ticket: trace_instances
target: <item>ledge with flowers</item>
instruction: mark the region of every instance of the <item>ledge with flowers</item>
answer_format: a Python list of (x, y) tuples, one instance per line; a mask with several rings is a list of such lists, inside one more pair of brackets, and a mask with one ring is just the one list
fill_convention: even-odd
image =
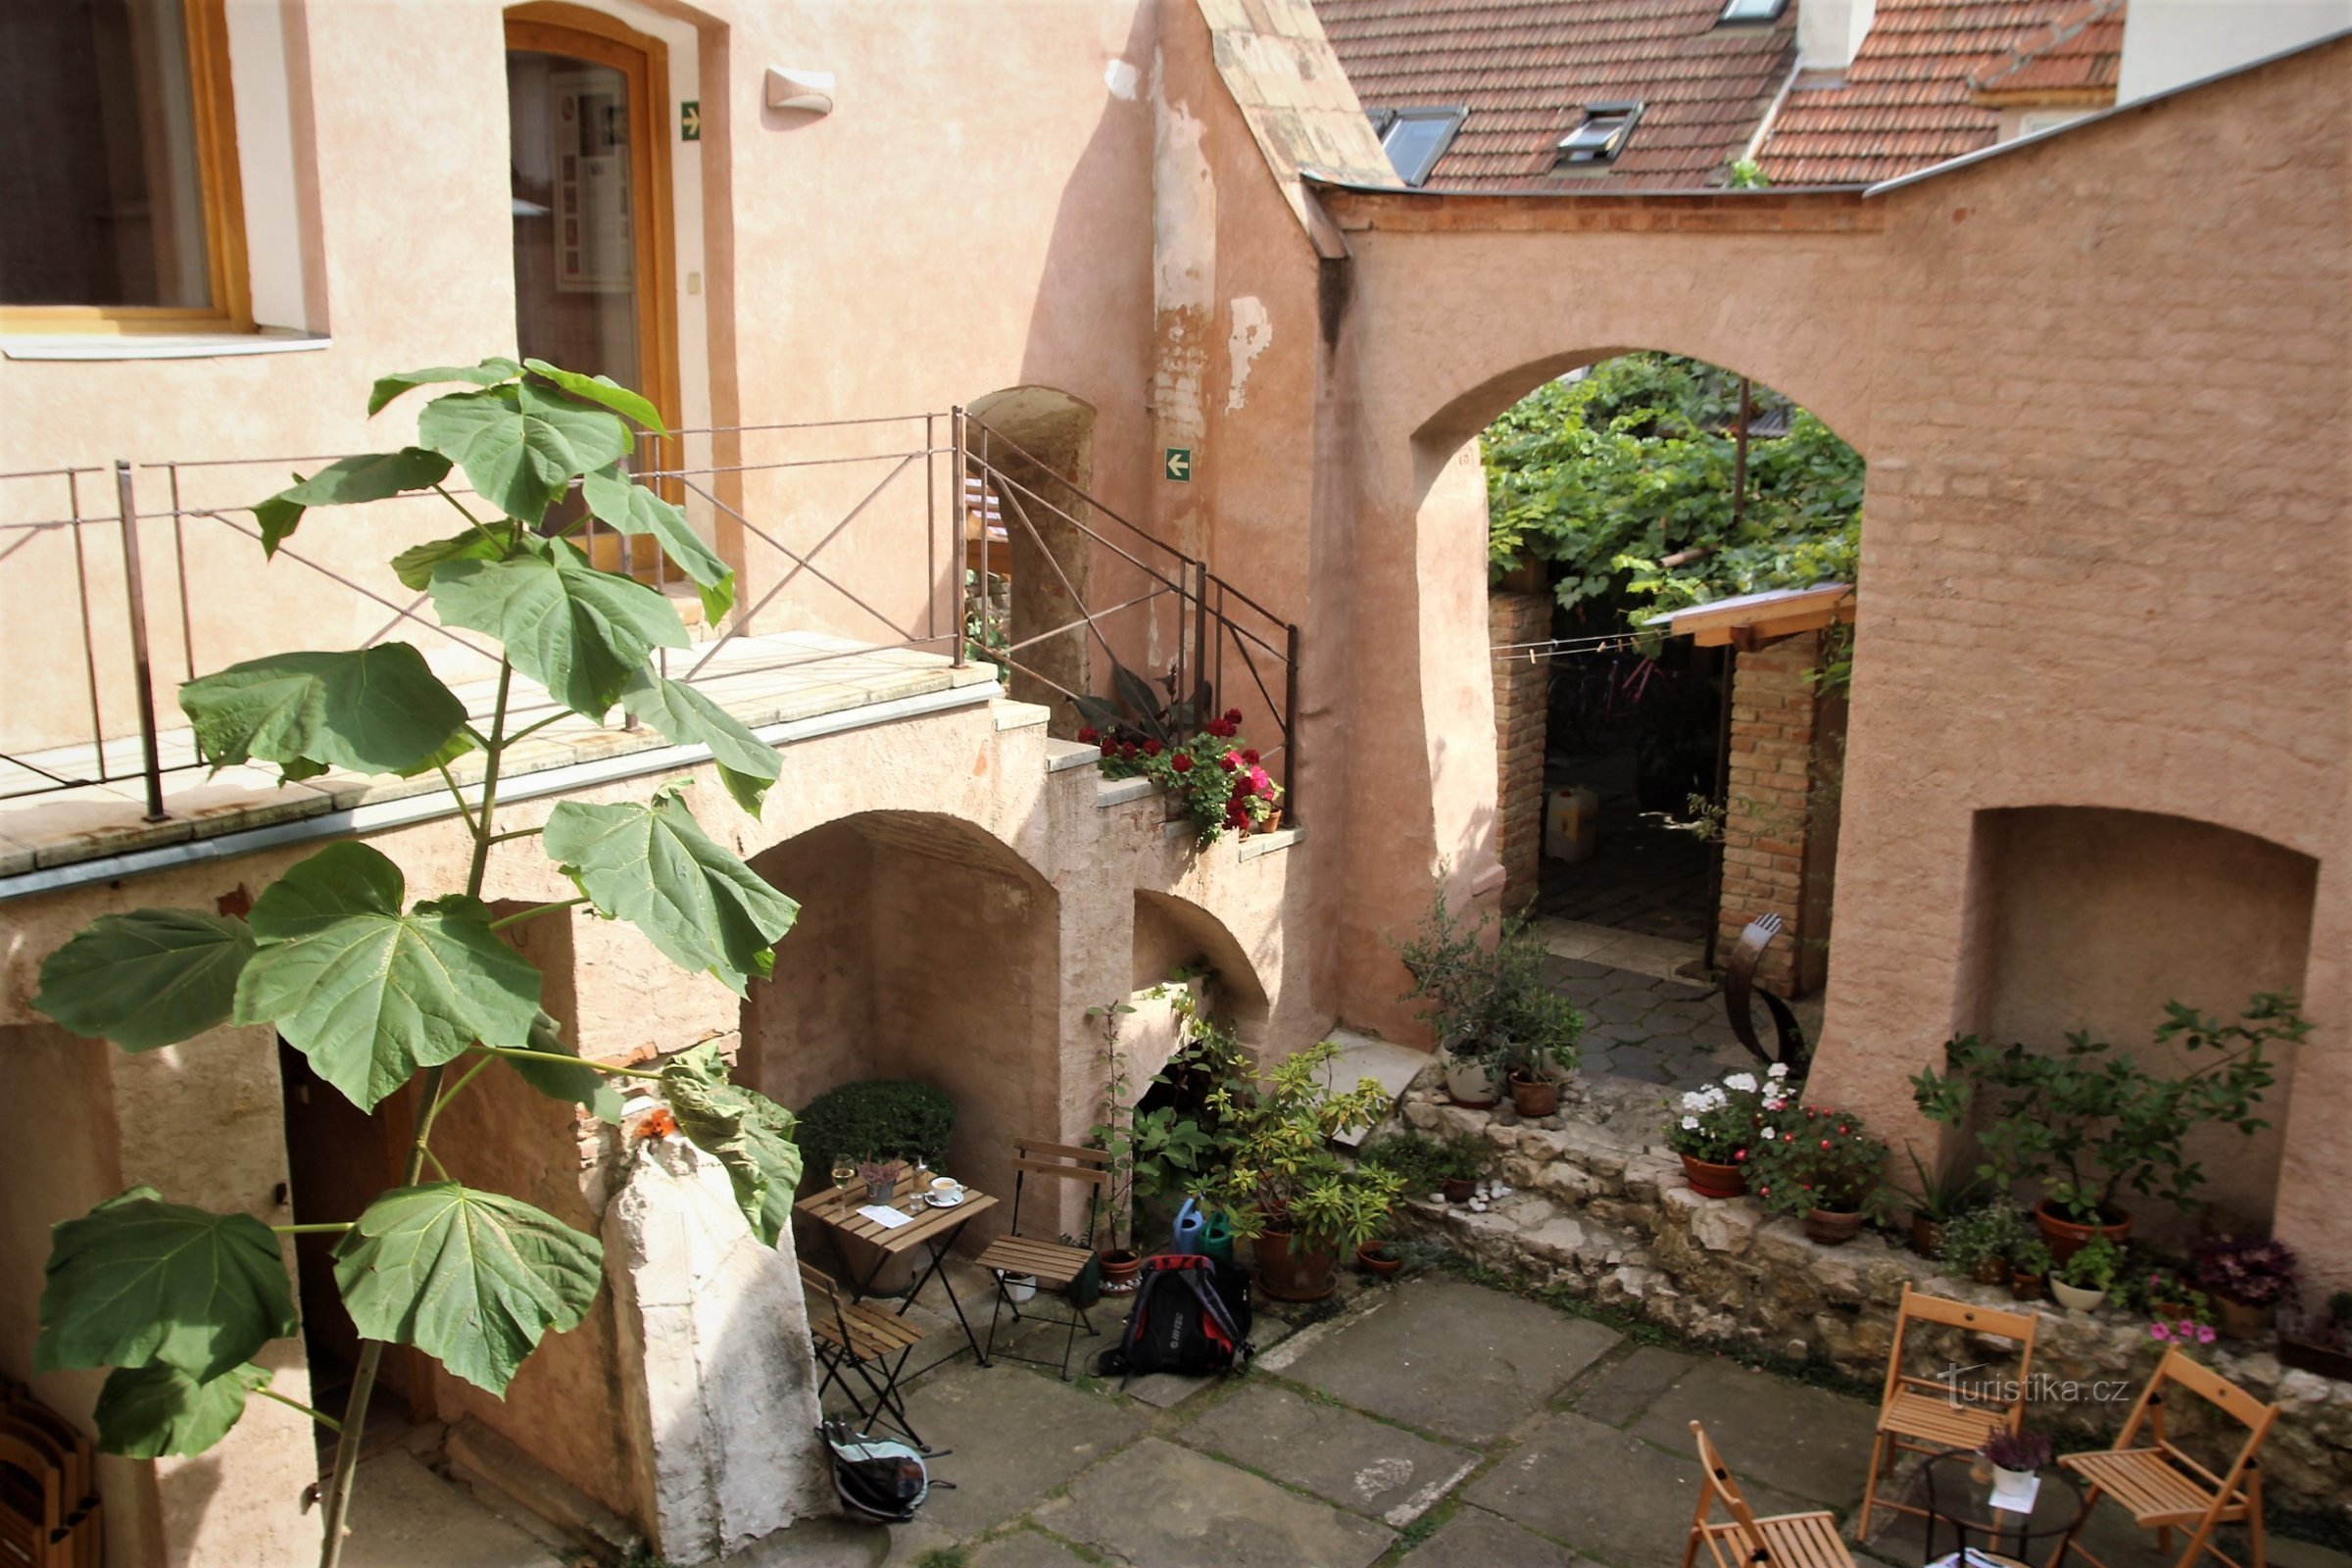
[[(1473, 1139), (1485, 1148), (1492, 1200), (1481, 1210), (1408, 1195), (1392, 1221), (1398, 1236), (1439, 1241), (1485, 1268), (1660, 1326), (1686, 1342), (1818, 1363), (1869, 1384), (1881, 1379), (1903, 1288), (2016, 1309), (2008, 1281), (1980, 1285), (1967, 1267), (1915, 1252), (1887, 1222), (1915, 1196), (1886, 1184), (1884, 1171), (1897, 1166), (1864, 1124), (1834, 1103), (1809, 1106), (1788, 1073), (1736, 1072), (1662, 1103), (1657, 1085), (1581, 1074), (1563, 1087), (1559, 1114), (1539, 1120), (1452, 1103), (1435, 1062), (1398, 1102), (1397, 1122), (1444, 1140)], [(2271, 1269), (2279, 1261), (2265, 1251), (2118, 1277), (2105, 1305), (2080, 1313), (2043, 1299), (2035, 1366), (2054, 1397), (2035, 1406), (2033, 1425), (2086, 1437), (2111, 1433), (2129, 1406), (2089, 1396), (2101, 1387), (2135, 1394), (2168, 1343), (2186, 1338), (2200, 1358), (2285, 1411), (2267, 1451), (2269, 1489), (2292, 1492), (2299, 1507), (2337, 1507), (2352, 1494), (2352, 1384), (2283, 1365), (2268, 1341), (2231, 1341), (2199, 1297), (2198, 1280)], [(1693, 1187), (1684, 1153), (1738, 1171), (1744, 1193), (1709, 1198)], [(1805, 1221), (1820, 1209), (1844, 1236), (1830, 1245), (1814, 1239)]]
[(1228, 710), (1188, 737), (1178, 738), (1122, 722), (1106, 730), (1091, 724), (1076, 731), (1076, 741), (1101, 748), (1101, 774), (1109, 779), (1149, 778), (1165, 793), (1172, 817), (1191, 820), (1197, 846), (1204, 849), (1231, 831), (1243, 836), (1273, 831), (1281, 826), (1283, 790), (1264, 765), (1260, 753), (1241, 736), (1242, 711)]

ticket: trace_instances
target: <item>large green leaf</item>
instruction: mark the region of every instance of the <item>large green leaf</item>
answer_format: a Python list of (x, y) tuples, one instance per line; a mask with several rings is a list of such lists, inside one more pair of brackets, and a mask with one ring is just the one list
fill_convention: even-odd
[(251, 1358), (269, 1340), (293, 1335), (299, 1327), (278, 1241), (267, 1226), (247, 1213), (220, 1214), (164, 1201), (153, 1188), (133, 1187), (76, 1219), (56, 1224), (38, 1312), (41, 1333), (34, 1351), (35, 1370), (144, 1365), (160, 1360), (202, 1380), (218, 1377)]
[[(587, 1067), (520, 1058), (506, 1058), (530, 1086), (553, 1099), (581, 1105), (602, 1121), (617, 1126), (622, 1118), (622, 1099), (607, 1075)], [(542, 1011), (532, 1027), (529, 1050), (576, 1058), (578, 1054), (563, 1039), (558, 1021)]]
[(625, 424), (612, 413), (534, 384), (513, 382), (478, 392), (444, 395), (427, 405), (419, 418), (419, 441), (462, 466), (476, 492), (516, 519), (535, 525), (571, 479), (609, 465), (626, 454), (632, 442)]
[(634, 923), (665, 956), (687, 970), (711, 972), (741, 995), (751, 975), (766, 976), (773, 968), (773, 943), (791, 929), (799, 905), (760, 878), (746, 863), (702, 833), (673, 786), (658, 792), (648, 805), (593, 806), (566, 800), (552, 809), (542, 839), (546, 852), (576, 879), (600, 912)]
[(368, 413), (372, 416), (410, 389), (424, 385), (458, 382), (486, 386), (513, 379), (521, 373), (522, 367), (514, 361), (501, 357), (491, 357), (472, 367), (435, 367), (385, 375), (373, 382)]
[(681, 1131), (699, 1147), (718, 1158), (728, 1173), (740, 1207), (764, 1244), (773, 1247), (791, 1219), (792, 1205), (803, 1167), (802, 1154), (793, 1140), (797, 1122), (789, 1111), (756, 1092), (731, 1083), (715, 1044), (707, 1043), (680, 1054), (663, 1067), (662, 1086)]
[(516, 553), (524, 532), (513, 520), (504, 519), (446, 538), (423, 543), (398, 553), (391, 561), (392, 569), (405, 586), (417, 591), (428, 587), (433, 569), (445, 562), (463, 560), (498, 560)]
[(406, 883), (396, 865), (367, 845), (349, 842), (332, 846), (292, 868), (260, 897), (249, 919), (261, 946), (238, 982), (234, 1017), (242, 1023), (271, 1022), (329, 1083), (366, 1110), (396, 1090), (419, 1067), (450, 1061), (476, 1042), (523, 1048), (539, 1010), (540, 973), (491, 930), (488, 906), (461, 895), (425, 903), (404, 915), (399, 906)]
[(760, 815), (765, 791), (780, 776), (781, 766), (777, 752), (708, 696), (690, 686), (664, 679), (645, 668), (620, 696), (625, 712), (649, 725), (675, 744), (708, 746), (718, 766), (723, 785), (744, 810)]
[(306, 479), (298, 474), (296, 484), (253, 509), (260, 523), (266, 554), (273, 555), (279, 544), (296, 530), (308, 507), (367, 503), (436, 485), (450, 471), (450, 460), (437, 453), (413, 446), (390, 454), (368, 454), (338, 460)]
[(517, 1369), (549, 1328), (562, 1332), (576, 1325), (593, 1302), (602, 1277), (600, 1243), (518, 1200), (446, 1181), (386, 1192), (370, 1204), (335, 1249), (335, 1273), (345, 1303), (362, 1337), (418, 1347), (455, 1374), (501, 1396)]
[(102, 915), (43, 961), (34, 1007), (74, 1033), (110, 1040), (125, 1051), (140, 1052), (189, 1039), (228, 1020), (238, 976), (255, 950), (255, 939), (243, 920), (195, 910), (167, 908)]
[(107, 1377), (95, 1403), (100, 1450), (140, 1459), (202, 1453), (220, 1442), (241, 1417), (248, 1396), (270, 1384), (271, 1373), (248, 1362), (208, 1380), (198, 1380), (171, 1365), (159, 1363), (135, 1368), (118, 1368)]
[(517, 556), (502, 561), (452, 560), (435, 568), (430, 582), (436, 610), (444, 623), (478, 630), (500, 639), (515, 666), (572, 710), (601, 722), (656, 647), (685, 648), (690, 641), (675, 610), (662, 595), (626, 577), (598, 570), (569, 543), (532, 540)]
[(371, 774), (410, 771), (442, 752), (466, 724), (466, 706), (431, 670), (418, 651), (403, 642), (342, 652), (296, 652), (250, 661), (183, 684), (179, 697), (208, 761), (218, 768), (256, 758), (288, 765), (288, 777), (308, 776), (332, 765)]
[(604, 375), (591, 376), (564, 369), (538, 359), (526, 359), (523, 363), (528, 370), (551, 381), (571, 395), (603, 405), (661, 434), (667, 434), (657, 408), (648, 399)]
[(594, 516), (626, 536), (654, 536), (667, 556), (698, 587), (708, 620), (714, 625), (726, 616), (734, 602), (735, 572), (694, 530), (681, 510), (633, 480), (618, 464), (582, 478), (582, 496)]

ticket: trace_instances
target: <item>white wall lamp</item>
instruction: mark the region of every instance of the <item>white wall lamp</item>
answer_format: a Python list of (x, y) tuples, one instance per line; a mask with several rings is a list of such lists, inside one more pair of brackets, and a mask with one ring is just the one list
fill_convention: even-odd
[(766, 70), (764, 77), (765, 106), (772, 110), (802, 111), (820, 116), (830, 113), (834, 107), (835, 74), (828, 71), (793, 70), (771, 67)]

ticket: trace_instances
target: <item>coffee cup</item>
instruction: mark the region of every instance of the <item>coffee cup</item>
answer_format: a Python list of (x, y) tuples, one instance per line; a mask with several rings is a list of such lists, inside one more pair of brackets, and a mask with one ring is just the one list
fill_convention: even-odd
[(938, 1202), (953, 1202), (960, 1200), (963, 1195), (961, 1184), (952, 1177), (940, 1176), (930, 1182), (930, 1197)]

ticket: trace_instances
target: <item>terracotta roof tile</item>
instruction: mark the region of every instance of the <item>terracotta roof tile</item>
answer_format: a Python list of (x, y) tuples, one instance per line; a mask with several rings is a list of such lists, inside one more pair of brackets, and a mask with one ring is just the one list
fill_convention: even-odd
[[(1464, 105), (1469, 114), (1426, 184), (1456, 189), (1693, 188), (1722, 183), (1726, 167), (1740, 156), (1791, 70), (1795, 3), (1771, 26), (1718, 27), (1724, 0), (1316, 0), (1315, 11), (1366, 109)], [(1581, 122), (1588, 103), (1641, 100), (1644, 112), (1619, 157), (1601, 172), (1564, 177), (1551, 173), (1558, 139)]]
[[(1773, 122), (1758, 157), (1765, 172), (1778, 185), (1861, 184), (1886, 179), (1991, 145), (1997, 137), (1998, 111), (1974, 100), (1971, 77), (2010, 66), (2020, 52), (2051, 40), (2054, 24), (2085, 9), (2082, 0), (1880, 0), (1871, 29), (1841, 81), (1814, 85), (1801, 77)], [(2116, 47), (2120, 49), (2121, 10), (2115, 18)], [(2082, 30), (2106, 37), (2103, 25)]]
[(2125, 0), (2085, 0), (2025, 39), (2003, 59), (1972, 74), (1971, 86), (1979, 102), (2025, 102), (2062, 96), (2074, 101), (2113, 100), (2118, 81), (2127, 15)]

